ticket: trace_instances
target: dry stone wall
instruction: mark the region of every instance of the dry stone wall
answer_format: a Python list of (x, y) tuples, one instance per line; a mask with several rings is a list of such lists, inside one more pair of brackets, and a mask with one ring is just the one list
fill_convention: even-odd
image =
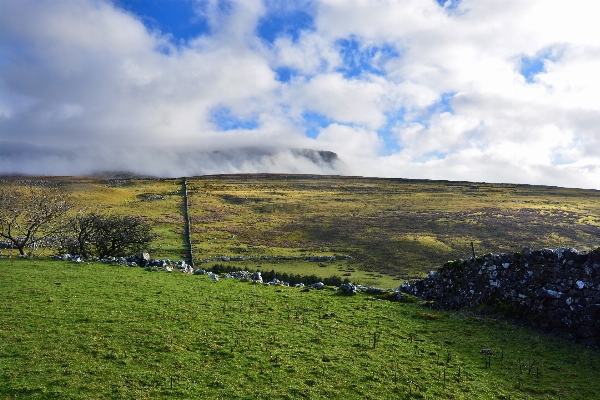
[(581, 252), (574, 249), (544, 249), (536, 252), (526, 248), (514, 254), (487, 255), (476, 258), (448, 262), (437, 271), (432, 271), (426, 279), (403, 284), (399, 290), (430, 301), (446, 309), (474, 308), (489, 309), (526, 320), (545, 331), (564, 334), (589, 346), (596, 347), (600, 345), (600, 248), (589, 252)]

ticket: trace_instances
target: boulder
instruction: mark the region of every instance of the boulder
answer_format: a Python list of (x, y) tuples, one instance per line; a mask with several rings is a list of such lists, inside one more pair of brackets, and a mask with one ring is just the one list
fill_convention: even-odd
[(263, 283), (263, 279), (261, 275), (261, 272), (258, 271), (253, 273), (252, 272), (251, 279), (256, 282)]
[(357, 289), (355, 285), (349, 283), (345, 283), (339, 286), (339, 289), (345, 293), (352, 294), (357, 294)]

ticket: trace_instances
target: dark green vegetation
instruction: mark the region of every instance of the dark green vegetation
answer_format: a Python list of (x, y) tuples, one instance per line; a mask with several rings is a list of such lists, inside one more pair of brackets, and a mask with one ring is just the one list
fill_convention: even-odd
[(80, 212), (69, 221), (69, 225), (63, 236), (60, 250), (69, 254), (80, 255), (85, 258), (98, 257), (123, 257), (146, 250), (155, 237), (152, 233), (152, 226), (139, 217), (114, 215), (104, 215), (91, 212)]
[[(226, 175), (188, 178), (192, 244), (197, 265), (207, 268), (220, 261), (217, 257), (246, 257), (253, 260), (228, 262), (242, 269), (274, 270), (284, 273), (326, 277), (337, 275), (365, 285), (394, 288), (404, 279), (423, 275), (448, 260), (470, 257), (472, 240), (477, 254), (519, 251), (524, 246), (539, 248), (574, 247), (585, 250), (598, 246), (600, 234), (600, 191), (523, 185), (490, 184), (297, 175)], [(78, 205), (94, 205), (118, 214), (137, 216), (152, 224), (159, 238), (150, 250), (151, 256), (177, 259), (186, 257), (181, 179), (159, 180), (141, 180), (54, 178), (50, 183), (59, 185), (74, 196)], [(304, 258), (325, 255), (351, 255), (352, 259), (321, 263), (307, 262)], [(274, 256), (287, 257), (286, 261), (269, 259)], [(209, 260), (208, 264), (199, 264), (200, 260)]]
[[(594, 399), (600, 392), (600, 357), (598, 352), (511, 324), (504, 320), (431, 310), (409, 300), (403, 303), (378, 300), (368, 295), (346, 296), (329, 289), (305, 292), (294, 288), (266, 286), (231, 280), (212, 282), (205, 276), (146, 272), (141, 268), (19, 259), (1, 259), (0, 272), (0, 398), (46, 399), (75, 398), (131, 399), (154, 398), (283, 398), (414, 399)], [(479, 353), (488, 348), (493, 356)]]

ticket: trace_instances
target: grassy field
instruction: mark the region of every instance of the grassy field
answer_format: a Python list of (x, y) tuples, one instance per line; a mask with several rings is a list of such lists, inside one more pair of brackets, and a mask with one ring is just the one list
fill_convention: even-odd
[[(600, 353), (496, 318), (487, 318), (466, 313), (439, 312), (410, 301), (402, 303), (379, 300), (369, 295), (346, 296), (329, 289), (307, 292), (294, 288), (266, 286), (231, 280), (212, 282), (205, 276), (146, 271), (141, 268), (44, 260), (0, 259), (0, 398), (39, 399), (270, 398), (433, 399), (595, 399), (600, 391)], [(481, 349), (490, 349), (494, 356), (480, 355)]]
[[(197, 257), (213, 257), (217, 255), (246, 255), (255, 257), (275, 255), (303, 256), (308, 255), (352, 255), (352, 260), (336, 264), (335, 268), (357, 280), (368, 280), (367, 284), (391, 287), (396, 280), (422, 275), (451, 259), (466, 258), (471, 255), (470, 243), (474, 242), (478, 254), (518, 251), (525, 246), (536, 248), (573, 246), (583, 250), (599, 245), (600, 233), (600, 191), (521, 185), (484, 184), (342, 177), (260, 175), (241, 176), (231, 175), (189, 179), (194, 250)], [(297, 262), (294, 269), (310, 268), (309, 264)]]
[[(535, 248), (575, 247), (583, 251), (600, 245), (600, 191), (524, 185), (495, 184), (298, 175), (225, 175), (188, 178), (188, 183), (193, 251), (198, 266), (209, 268), (221, 257), (246, 257), (247, 261), (229, 261), (241, 269), (259, 269), (325, 277), (335, 274), (365, 285), (394, 288), (404, 279), (422, 276), (450, 259), (466, 258), (471, 255), (471, 241), (478, 254), (519, 251), (524, 246)], [(152, 223), (160, 237), (150, 250), (152, 257), (178, 259), (186, 256), (182, 213), (181, 179), (113, 179), (51, 178), (51, 183), (61, 185), (76, 197), (78, 203), (120, 213), (140, 216)], [(306, 257), (327, 255), (352, 256), (332, 263), (305, 262)], [(277, 256), (290, 258), (286, 261), (272, 259)]]
[[(151, 223), (158, 237), (151, 250), (153, 257), (160, 258), (180, 259), (185, 257), (186, 253), (183, 228), (184, 222), (182, 215), (183, 206), (181, 186), (181, 180), (171, 179), (167, 180), (105, 179), (60, 177), (55, 178), (6, 181), (0, 184), (38, 184), (42, 183), (61, 186), (73, 199), (77, 208), (82, 207), (125, 215), (135, 215)], [(11, 251), (4, 251), (4, 255), (9, 255)]]

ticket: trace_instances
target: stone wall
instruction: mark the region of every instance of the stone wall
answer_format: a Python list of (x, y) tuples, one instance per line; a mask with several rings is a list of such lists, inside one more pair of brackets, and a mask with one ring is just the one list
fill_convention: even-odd
[(190, 265), (193, 269), (194, 265), (193, 254), (193, 250), (191, 238), (191, 227), (189, 215), (189, 206), (187, 186), (187, 180), (185, 176), (182, 179), (183, 202), (184, 208), (184, 213), (185, 229), (186, 233), (185, 237), (187, 249), (189, 266)]
[(547, 249), (536, 251), (526, 248), (514, 254), (486, 255), (480, 257), (448, 262), (437, 271), (432, 271), (426, 279), (406, 283), (399, 287), (401, 291), (435, 302), (439, 307), (449, 309), (458, 309), (466, 307), (492, 310), (523, 319), (548, 332), (564, 334), (587, 345), (596, 347), (600, 345), (600, 248), (589, 252), (581, 252), (574, 249)]

